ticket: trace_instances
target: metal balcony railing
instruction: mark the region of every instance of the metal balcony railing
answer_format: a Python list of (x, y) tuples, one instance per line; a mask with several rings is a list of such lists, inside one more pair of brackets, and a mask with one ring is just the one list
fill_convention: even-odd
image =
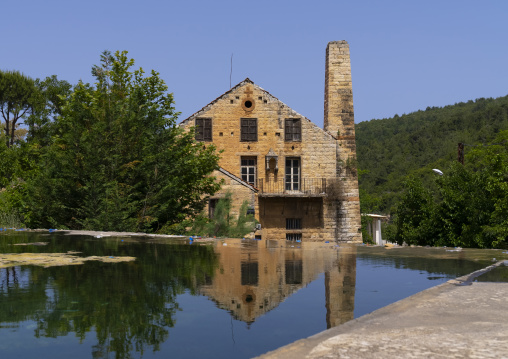
[(298, 181), (285, 181), (283, 177), (277, 181), (260, 179), (257, 180), (257, 187), (260, 195), (269, 196), (324, 196), (327, 192), (327, 182), (326, 178), (302, 178)]

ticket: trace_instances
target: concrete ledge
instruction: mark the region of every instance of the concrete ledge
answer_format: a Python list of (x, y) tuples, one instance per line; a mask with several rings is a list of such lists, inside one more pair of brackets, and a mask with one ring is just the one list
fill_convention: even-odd
[[(393, 358), (494, 358), (508, 357), (508, 283), (471, 282), (476, 272), (468, 276), (458, 278), (456, 282), (451, 281), (421, 292), (354, 320), (263, 355), (259, 358)], [(492, 268), (503, 263), (499, 262)]]

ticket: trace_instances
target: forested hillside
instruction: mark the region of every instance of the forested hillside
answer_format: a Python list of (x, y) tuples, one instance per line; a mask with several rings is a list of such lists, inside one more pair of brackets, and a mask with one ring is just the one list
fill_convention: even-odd
[(360, 177), (360, 188), (366, 201), (362, 200), (369, 208), (361, 209), (389, 214), (393, 208), (394, 203), (400, 198), (402, 183), (406, 176), (411, 173), (424, 178), (432, 176), (431, 168), (448, 166), (450, 162), (457, 159), (457, 146), (459, 142), (466, 143), (465, 152), (467, 153), (471, 146), (492, 141), (499, 131), (508, 129), (508, 96), (495, 99), (486, 99), (482, 98), (441, 108), (429, 107), (425, 110), (391, 118), (358, 123), (356, 129), (358, 167), (363, 173)]

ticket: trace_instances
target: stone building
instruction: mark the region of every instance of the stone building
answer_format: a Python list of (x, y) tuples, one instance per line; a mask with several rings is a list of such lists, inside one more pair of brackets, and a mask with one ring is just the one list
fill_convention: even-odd
[(230, 190), (233, 195), (233, 215), (237, 214), (242, 202), (247, 201), (259, 224), (256, 237), (266, 239), (284, 239), (298, 241), (338, 241), (361, 242), (359, 198), (356, 167), (356, 151), (349, 46), (345, 40), (328, 43), (326, 54), (324, 114), (324, 129), (320, 128), (247, 78), (179, 124), (186, 128), (195, 127), (196, 138), (205, 145), (213, 143), (222, 152), (219, 164), (222, 168), (214, 174), (225, 182), (221, 191), (209, 199), (209, 212), (212, 216), (216, 201)]

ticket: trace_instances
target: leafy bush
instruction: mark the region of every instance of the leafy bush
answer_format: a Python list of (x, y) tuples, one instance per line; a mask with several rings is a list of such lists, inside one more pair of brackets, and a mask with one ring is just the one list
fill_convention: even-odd
[(186, 221), (187, 228), (178, 227), (168, 228), (171, 233), (191, 235), (196, 235), (212, 237), (218, 237), (241, 238), (254, 230), (254, 226), (256, 222), (253, 215), (247, 215), (248, 201), (244, 201), (239, 211), (239, 215), (237, 219), (232, 218), (231, 212), (232, 206), (232, 192), (227, 192), (223, 198), (219, 199), (216, 205), (212, 220), (208, 218), (203, 214), (199, 215), (192, 221)]

